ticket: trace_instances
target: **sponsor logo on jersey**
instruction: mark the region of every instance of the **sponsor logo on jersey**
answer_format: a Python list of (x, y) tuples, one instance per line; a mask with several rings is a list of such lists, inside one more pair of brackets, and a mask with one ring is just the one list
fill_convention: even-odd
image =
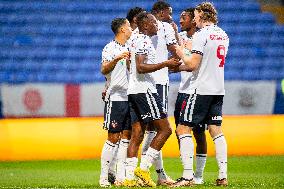
[(211, 40), (228, 40), (228, 36), (221, 35), (211, 34), (210, 37)]

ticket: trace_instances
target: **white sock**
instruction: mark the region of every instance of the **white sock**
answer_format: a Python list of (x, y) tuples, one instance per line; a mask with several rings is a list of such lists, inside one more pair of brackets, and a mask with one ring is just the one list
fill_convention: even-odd
[(207, 154), (196, 154), (196, 169), (195, 174), (194, 176), (198, 178), (203, 178), (203, 174), (206, 162), (207, 156)]
[(223, 134), (221, 134), (214, 137), (213, 140), (215, 144), (216, 154), (216, 158), (218, 165), (219, 169), (219, 173), (218, 178), (220, 179), (227, 178), (227, 145), (226, 140)]
[[(160, 151), (157, 158), (153, 163), (154, 166), (158, 175), (158, 178), (161, 179), (166, 179), (167, 177), (167, 176), (164, 170), (163, 166), (162, 151)], [(142, 145), (142, 154), (141, 158), (146, 155), (147, 150), (150, 146), (151, 143), (153, 139), (156, 135), (158, 133), (155, 131), (145, 131), (144, 140), (144, 141)]]
[(117, 169), (116, 180), (120, 181), (124, 181), (125, 177), (125, 163), (127, 155), (127, 149), (129, 144), (129, 140), (125, 139), (121, 139), (120, 142), (117, 154)]
[(115, 148), (115, 144), (114, 144), (107, 140), (104, 145), (102, 150), (101, 157), (101, 173), (100, 178), (108, 178), (108, 173), (111, 161), (113, 160), (113, 151)]
[(148, 149), (149, 148), (151, 143), (153, 139), (156, 135), (156, 132), (154, 131), (145, 131), (144, 140), (142, 146), (142, 153), (141, 158), (146, 155), (146, 153)]
[(182, 178), (191, 179), (193, 178), (193, 160), (194, 150), (194, 146), (191, 134), (184, 134), (179, 136), (180, 144), (180, 156), (184, 169)]
[(148, 171), (149, 169), (152, 165), (154, 161), (157, 157), (159, 153), (160, 152), (156, 150), (150, 147), (149, 147), (146, 153), (146, 155), (144, 155), (141, 159), (140, 168), (145, 171)]
[(154, 160), (153, 164), (155, 167), (156, 171), (158, 175), (158, 179), (167, 179), (168, 176), (167, 175), (164, 170), (163, 166), (162, 151), (161, 149), (158, 154), (158, 157)]
[(125, 165), (126, 171), (126, 179), (129, 180), (133, 180), (134, 178), (134, 171), (137, 166), (138, 162), (138, 158), (134, 157), (130, 158), (126, 158), (126, 167)]
[(117, 156), (119, 143), (118, 141), (115, 145), (115, 147), (113, 151), (113, 158), (110, 164), (109, 171), (111, 173), (114, 175), (116, 175), (116, 170), (117, 160)]

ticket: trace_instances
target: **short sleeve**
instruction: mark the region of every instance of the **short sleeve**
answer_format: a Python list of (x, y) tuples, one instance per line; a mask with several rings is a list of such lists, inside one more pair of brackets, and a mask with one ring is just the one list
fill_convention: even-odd
[(151, 45), (151, 41), (146, 37), (148, 36), (144, 36), (143, 39), (139, 40), (136, 46), (135, 55), (147, 55), (149, 54), (149, 50)]
[(175, 34), (175, 32), (171, 24), (164, 22), (163, 23), (164, 28), (166, 43), (168, 45), (177, 44), (177, 40)]
[(102, 52), (102, 62), (109, 61), (113, 60), (112, 59), (112, 56), (110, 52), (111, 52), (111, 47), (110, 49), (108, 45), (106, 46), (105, 47)]
[(204, 48), (206, 44), (206, 35), (202, 34), (202, 31), (198, 32), (197, 32), (193, 35), (192, 44), (192, 51), (190, 52), (197, 54), (199, 54), (203, 56), (204, 50)]

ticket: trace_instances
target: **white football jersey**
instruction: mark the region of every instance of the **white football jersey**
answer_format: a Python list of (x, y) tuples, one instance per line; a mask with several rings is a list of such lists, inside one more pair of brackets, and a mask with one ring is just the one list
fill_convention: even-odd
[[(180, 72), (181, 74), (181, 80), (179, 89), (179, 93), (187, 93), (187, 91), (189, 87), (190, 82), (190, 78), (192, 75), (192, 73), (187, 71), (182, 71)], [(186, 43), (188, 41), (192, 41), (192, 37), (188, 37), (186, 31), (184, 31), (179, 33), (179, 36), (183, 42), (184, 43)], [(191, 51), (187, 49), (185, 49), (185, 53), (187, 56), (191, 56)], [(182, 64), (184, 64), (183, 62)]]
[[(123, 59), (118, 62), (113, 70), (109, 73), (105, 75), (105, 76), (107, 80), (107, 86), (108, 86), (106, 94), (106, 100), (110, 99), (112, 101), (128, 101), (127, 91), (128, 83), (128, 72), (127, 68), (126, 61), (127, 60)], [(119, 44), (119, 43), (114, 40), (113, 40), (104, 47), (102, 54), (102, 62), (107, 61), (109, 62), (113, 60), (118, 55), (128, 51), (128, 46)]]
[(196, 32), (193, 36), (192, 47), (192, 53), (196, 53), (202, 55), (202, 60), (199, 67), (196, 71), (192, 72), (193, 75), (190, 79), (190, 83), (187, 94), (192, 94), (196, 92), (196, 94), (205, 95), (225, 95), (224, 80), (224, 69), (225, 59), (228, 51), (229, 43), (229, 38), (225, 32), (221, 28), (216, 25), (212, 25), (206, 26), (200, 30)]
[[(168, 54), (167, 45), (176, 44), (177, 44), (177, 41), (175, 36), (175, 32), (173, 28), (169, 23), (165, 22), (158, 21), (158, 28), (157, 35), (158, 37), (156, 41), (156, 39), (153, 39), (153, 37), (155, 38), (156, 36), (152, 36), (152, 40), (157, 52), (157, 63), (160, 63), (165, 61), (168, 60)], [(165, 68), (158, 70), (152, 73), (153, 76), (156, 84), (158, 84), (165, 85), (169, 83), (168, 69), (166, 66)]]
[(129, 39), (127, 40), (126, 45), (129, 47), (138, 36), (139, 35), (139, 31), (138, 27), (134, 30), (133, 30), (131, 35)]
[(156, 51), (149, 36), (142, 34), (138, 34), (137, 36), (132, 42), (129, 47), (130, 48), (131, 58), (130, 70), (129, 83), (127, 93), (130, 94), (147, 93), (148, 89), (149, 90), (153, 93), (157, 93), (155, 82), (153, 78), (152, 73), (139, 74), (137, 71), (136, 64), (136, 55), (146, 55), (146, 62), (144, 63), (151, 64), (156, 64), (157, 62)]

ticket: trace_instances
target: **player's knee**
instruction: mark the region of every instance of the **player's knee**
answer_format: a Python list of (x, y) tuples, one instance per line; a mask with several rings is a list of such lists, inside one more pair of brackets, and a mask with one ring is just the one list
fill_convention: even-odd
[(143, 133), (139, 132), (134, 132), (136, 131), (132, 132), (131, 139), (132, 143), (136, 145), (140, 145), (142, 142), (144, 137)]
[(115, 144), (116, 143), (120, 140), (120, 138), (121, 134), (119, 133), (109, 133), (108, 136), (108, 141), (110, 141), (110, 142)]
[(222, 133), (221, 126), (211, 125), (209, 127), (208, 125), (208, 130), (212, 138)]
[(131, 131), (129, 130), (125, 130), (124, 132), (123, 130), (122, 137), (120, 138), (130, 140), (131, 136)]
[(190, 128), (187, 126), (182, 125), (178, 125), (177, 129), (176, 130), (177, 137), (178, 136), (185, 134), (190, 134)]
[(169, 136), (172, 134), (172, 128), (171, 127), (167, 127), (166, 131), (166, 135)]

